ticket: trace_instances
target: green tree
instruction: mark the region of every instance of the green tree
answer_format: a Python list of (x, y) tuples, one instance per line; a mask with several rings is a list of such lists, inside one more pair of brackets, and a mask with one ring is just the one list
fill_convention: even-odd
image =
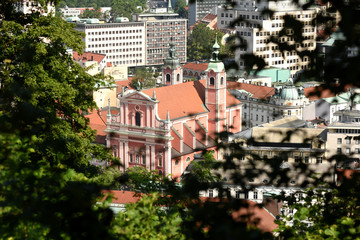
[[(4, 239), (66, 239), (93, 238), (112, 239), (109, 229), (114, 214), (108, 209), (95, 207), (96, 200), (100, 194), (101, 185), (93, 183), (90, 179), (99, 173), (98, 169), (88, 163), (94, 158), (111, 161), (110, 155), (103, 147), (93, 144), (94, 132), (88, 125), (88, 121), (82, 113), (96, 107), (91, 94), (94, 90), (94, 86), (105, 83), (98, 77), (91, 77), (77, 64), (72, 61), (72, 57), (66, 51), (68, 47), (81, 52), (84, 46), (81, 40), (82, 34), (74, 30), (73, 26), (56, 17), (43, 17), (36, 13), (24, 16), (14, 10), (15, 1), (5, 1), (0, 4), (0, 119), (1, 123), (0, 130), (0, 201), (1, 205), (0, 212), (1, 221), (0, 234)], [(40, 0), (41, 5), (46, 6), (47, 1)]]
[(180, 19), (181, 18), (186, 18), (187, 20), (188, 16), (188, 11), (184, 8), (187, 7), (186, 0), (177, 0), (174, 7), (174, 12), (179, 14)]
[(144, 196), (137, 202), (132, 204), (128, 204), (125, 211), (118, 214), (114, 223), (114, 233), (121, 239), (177, 239), (181, 240), (186, 238), (182, 232), (181, 227), (182, 219), (179, 212), (175, 211), (162, 209), (162, 206), (157, 204), (158, 194), (155, 193), (151, 195)]
[(153, 73), (149, 72), (145, 67), (143, 67), (135, 70), (133, 78), (131, 84), (133, 87), (137, 88), (138, 82), (141, 84), (141, 88), (143, 89), (156, 87), (156, 80), (154, 77)]
[(102, 14), (99, 8), (96, 8), (93, 10), (86, 9), (81, 15), (81, 18), (101, 18)]
[[(112, 21), (114, 21), (119, 17), (127, 17), (131, 22), (132, 18), (132, 14), (142, 12), (146, 7), (146, 1), (144, 0), (114, 0), (111, 7), (112, 7), (111, 12)], [(137, 8), (139, 5), (142, 9)]]
[(198, 23), (200, 24), (195, 25), (189, 37), (188, 42), (188, 57), (189, 59), (194, 61), (201, 60), (209, 60), (211, 57), (212, 49), (213, 51), (212, 47), (215, 41), (215, 37), (217, 36), (217, 40), (220, 47), (222, 46), (221, 42), (222, 36), (223, 38), (223, 33), (217, 30), (212, 30), (205, 25), (207, 24), (202, 23)]

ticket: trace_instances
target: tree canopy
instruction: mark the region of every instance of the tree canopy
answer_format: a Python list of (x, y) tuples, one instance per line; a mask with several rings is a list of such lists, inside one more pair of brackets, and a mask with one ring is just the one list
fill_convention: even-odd
[(179, 14), (180, 19), (181, 18), (186, 18), (187, 20), (188, 16), (188, 11), (184, 8), (187, 7), (186, 0), (177, 0), (174, 7), (174, 12)]
[[(110, 14), (111, 12), (112, 21), (115, 21), (116, 18), (121, 17), (127, 17), (131, 22), (132, 18), (132, 14), (136, 13), (140, 13), (146, 9), (146, 1), (144, 0), (114, 0), (111, 6), (112, 8)], [(140, 5), (141, 9), (136, 8)]]
[(211, 58), (211, 54), (213, 50), (212, 47), (214, 45), (215, 41), (215, 36), (217, 36), (217, 40), (219, 45), (222, 46), (221, 42), (222, 36), (223, 38), (223, 33), (217, 30), (212, 30), (205, 25), (207, 24), (202, 23), (198, 23), (200, 24), (195, 25), (189, 37), (187, 49), (188, 49), (188, 59), (189, 59), (193, 61), (204, 60), (208, 60)]

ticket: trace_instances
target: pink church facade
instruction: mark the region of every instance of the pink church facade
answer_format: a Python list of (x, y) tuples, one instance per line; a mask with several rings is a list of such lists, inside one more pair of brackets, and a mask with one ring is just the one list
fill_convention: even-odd
[(133, 166), (143, 166), (150, 170), (154, 170), (166, 176), (170, 174), (174, 178), (179, 178), (186, 168), (194, 158), (194, 154), (198, 153), (203, 149), (215, 149), (215, 159), (220, 157), (215, 148), (215, 142), (216, 134), (226, 130), (235, 133), (241, 131), (241, 103), (226, 90), (226, 74), (222, 63), (217, 58), (216, 46), (214, 45), (215, 53), (206, 72), (206, 78), (198, 81), (182, 83), (182, 68), (170, 61), (176, 60), (172, 54), (164, 66), (163, 75), (163, 87), (144, 90), (131, 90), (126, 92), (122, 91), (117, 98), (118, 114), (107, 113), (106, 141), (107, 147), (112, 149), (114, 156), (119, 157), (122, 164), (121, 171)]

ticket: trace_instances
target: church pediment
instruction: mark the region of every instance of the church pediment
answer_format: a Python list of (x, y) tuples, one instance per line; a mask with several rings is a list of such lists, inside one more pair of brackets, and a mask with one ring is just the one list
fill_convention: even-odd
[(154, 102), (157, 101), (153, 99), (147, 95), (139, 91), (134, 91), (136, 92), (132, 92), (128, 94), (123, 98), (125, 98), (130, 100), (131, 99), (137, 100), (148, 101)]

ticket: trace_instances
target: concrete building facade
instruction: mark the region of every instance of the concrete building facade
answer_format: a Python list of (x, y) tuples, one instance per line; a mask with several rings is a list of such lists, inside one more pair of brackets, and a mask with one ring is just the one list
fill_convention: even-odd
[(173, 42), (179, 59), (181, 63), (185, 63), (187, 58), (187, 20), (179, 18), (178, 14), (174, 13), (162, 13), (158, 14), (152, 13), (144, 13), (142, 14), (135, 14), (133, 17), (133, 21), (139, 22), (143, 22), (145, 24), (146, 38), (146, 60), (145, 65), (149, 66), (152, 65), (157, 65), (159, 66), (163, 64), (167, 56), (168, 58), (168, 50), (169, 42)]
[[(293, 37), (291, 37), (292, 32), (288, 29), (287, 36), (283, 36), (279, 37), (279, 42), (294, 45), (297, 51), (302, 51), (306, 50), (313, 51), (316, 47), (316, 27), (312, 26), (312, 21), (315, 17), (316, 9), (301, 10), (291, 0), (275, 1), (262, 1), (258, 2), (249, 0), (243, 1), (237, 0), (234, 8), (219, 8), (218, 13), (218, 28), (228, 28), (230, 23), (237, 19), (241, 18), (245, 21), (237, 22), (235, 25), (236, 32), (240, 38), (236, 39), (238, 44), (243, 44), (243, 47), (236, 48), (235, 59), (240, 68), (244, 68), (244, 61), (242, 57), (245, 54), (253, 54), (264, 59), (265, 63), (270, 67), (284, 68), (290, 70), (292, 78), (295, 78), (300, 71), (309, 68), (310, 61), (309, 57), (300, 58), (295, 51), (285, 51), (285, 56), (280, 52), (277, 44), (268, 42), (271, 36), (277, 37), (284, 26), (284, 16), (289, 15), (303, 23), (303, 33), (304, 40), (301, 44), (295, 42)], [(269, 9), (275, 12), (272, 17), (262, 14), (262, 9)]]
[(130, 67), (143, 66), (146, 64), (146, 37), (145, 24), (142, 22), (127, 22), (123, 23), (106, 23), (102, 24), (98, 23), (91, 24), (83, 23), (77, 23), (76, 30), (83, 32), (86, 34), (84, 39), (86, 52), (90, 52), (104, 54), (107, 56), (107, 61), (111, 63), (113, 66), (122, 65), (126, 65)]

